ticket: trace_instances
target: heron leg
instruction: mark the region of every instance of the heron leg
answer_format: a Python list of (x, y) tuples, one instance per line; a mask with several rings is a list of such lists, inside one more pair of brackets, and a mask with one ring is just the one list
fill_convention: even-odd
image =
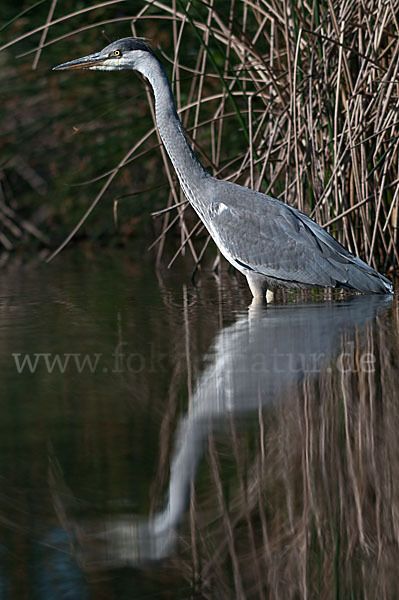
[(261, 275), (249, 271), (246, 275), (247, 281), (255, 302), (266, 303), (273, 301), (274, 293), (268, 289), (266, 279)]
[(274, 292), (272, 290), (268, 289), (267, 288), (266, 295), (266, 302), (269, 303), (274, 301)]

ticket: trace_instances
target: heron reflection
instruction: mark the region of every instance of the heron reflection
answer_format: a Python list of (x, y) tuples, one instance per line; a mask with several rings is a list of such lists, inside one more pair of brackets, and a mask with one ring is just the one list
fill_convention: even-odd
[(171, 554), (176, 544), (179, 525), (186, 512), (191, 484), (195, 479), (196, 469), (204, 451), (209, 432), (222, 428), (232, 415), (249, 413), (260, 407), (265, 408), (295, 399), (298, 384), (306, 377), (316, 377), (326, 370), (361, 370), (370, 371), (374, 369), (373, 358), (363, 350), (362, 337), (367, 325), (375, 325), (377, 314), (390, 306), (390, 298), (385, 296), (363, 297), (340, 302), (299, 305), (283, 305), (265, 309), (258, 306), (239, 316), (235, 323), (220, 330), (216, 337), (206, 358), (206, 365), (196, 384), (189, 409), (178, 424), (171, 461), (170, 475), (164, 510), (146, 520), (130, 514), (80, 526), (80, 556), (85, 566), (117, 567), (138, 565), (148, 561), (160, 560)]

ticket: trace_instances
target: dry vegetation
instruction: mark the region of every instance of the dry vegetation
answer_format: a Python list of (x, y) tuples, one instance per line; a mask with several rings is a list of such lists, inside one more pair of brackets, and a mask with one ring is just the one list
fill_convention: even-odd
[[(54, 19), (57, 2), (52, 2), (47, 22), (37, 29), (41, 36), (40, 47), (99, 25), (121, 22), (130, 26), (133, 35), (149, 35), (165, 63), (171, 68), (174, 90), (180, 115), (202, 161), (218, 177), (231, 179), (273, 195), (309, 213), (351, 249), (381, 270), (392, 271), (397, 260), (398, 120), (399, 96), (397, 77), (399, 47), (398, 0), (304, 2), (231, 0), (221, 3), (177, 0), (169, 4), (151, 0), (136, 14), (100, 20), (48, 41), (51, 30), (69, 23), (74, 27), (76, 12)], [(158, 258), (162, 256), (166, 233), (176, 225), (181, 229), (181, 249), (188, 247), (196, 263), (201, 259), (209, 240), (197, 239), (201, 227), (190, 219), (165, 153), (161, 150), (171, 191), (167, 207), (177, 209), (162, 213)], [(142, 163), (141, 149), (148, 150), (148, 139), (155, 139), (155, 128), (137, 141), (116, 167), (109, 172), (94, 205), (103, 197), (122, 168), (136, 159)], [(120, 10), (120, 5), (109, 3), (108, 10)], [(96, 6), (84, 9), (93, 15)], [(36, 63), (41, 53), (38, 49), (35, 56)], [(32, 31), (18, 37), (29, 37)]]

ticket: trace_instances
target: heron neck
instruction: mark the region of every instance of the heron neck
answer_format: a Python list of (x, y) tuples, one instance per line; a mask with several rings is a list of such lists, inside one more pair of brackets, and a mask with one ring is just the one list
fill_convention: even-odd
[(181, 186), (187, 198), (198, 211), (198, 198), (203, 196), (204, 179), (210, 177), (209, 173), (203, 167), (189, 145), (175, 107), (175, 103), (170, 84), (164, 69), (156, 57), (152, 56), (150, 61), (140, 67), (140, 72), (147, 78), (153, 89), (155, 100), (155, 109), (157, 126), (163, 143), (177, 174)]

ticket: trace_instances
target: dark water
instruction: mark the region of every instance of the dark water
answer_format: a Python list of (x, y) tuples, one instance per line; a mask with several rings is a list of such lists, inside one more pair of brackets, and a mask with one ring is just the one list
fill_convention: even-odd
[(399, 556), (399, 366), (398, 301), (376, 296), (331, 300), (285, 297), (266, 309), (248, 308), (249, 294), (244, 283), (225, 273), (220, 281), (207, 272), (192, 287), (189, 268), (157, 274), (149, 256), (135, 250), (90, 256), (66, 252), (51, 266), (13, 265), (3, 270), (0, 288), (1, 374), (0, 535), (0, 598), (119, 598), (397, 598), (397, 567)]

